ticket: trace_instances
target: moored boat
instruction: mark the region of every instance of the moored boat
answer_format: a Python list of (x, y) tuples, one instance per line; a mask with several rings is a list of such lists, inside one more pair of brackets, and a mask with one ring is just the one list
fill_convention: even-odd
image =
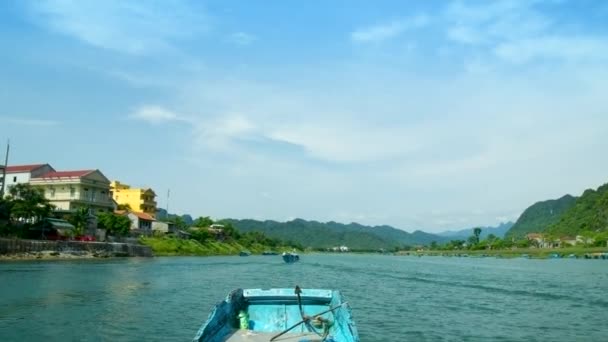
[(224, 301), (217, 304), (194, 338), (195, 342), (239, 342), (243, 341), (262, 342), (278, 341), (287, 342), (313, 341), (338, 342), (359, 342), (358, 333), (348, 304), (339, 291), (326, 289), (301, 289), (296, 286), (295, 290), (283, 288), (269, 289), (238, 289), (231, 292)]
[(292, 263), (296, 262), (300, 260), (300, 258), (298, 254), (294, 252), (284, 252), (282, 255), (283, 260), (287, 263)]

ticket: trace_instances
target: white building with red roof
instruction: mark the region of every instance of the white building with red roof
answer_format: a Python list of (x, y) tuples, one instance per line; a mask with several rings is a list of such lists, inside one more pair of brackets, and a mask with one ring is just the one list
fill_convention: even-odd
[(110, 181), (98, 170), (57, 171), (53, 170), (29, 179), (29, 183), (33, 186), (43, 188), (45, 196), (58, 210), (67, 210), (69, 211), (84, 207), (88, 207), (94, 212), (104, 211), (111, 212), (115, 209), (115, 204), (110, 195)]
[[(22, 183), (29, 183), (32, 178), (40, 177), (40, 176), (49, 172), (56, 171), (48, 164), (31, 164), (27, 165), (15, 165), (6, 167), (6, 183), (4, 188), (7, 195), (11, 186)], [(2, 174), (0, 171), (0, 188), (4, 180), (2, 178)]]

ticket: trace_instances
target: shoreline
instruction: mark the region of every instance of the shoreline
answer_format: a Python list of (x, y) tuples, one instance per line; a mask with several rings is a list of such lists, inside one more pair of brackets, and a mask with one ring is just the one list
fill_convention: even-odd
[(97, 259), (120, 258), (129, 257), (128, 255), (124, 255), (120, 253), (105, 253), (85, 251), (78, 251), (60, 252), (49, 250), (43, 250), (45, 251), (33, 252), (26, 252), (6, 254), (0, 254), (0, 262), (13, 261), (24, 261), (47, 260), (90, 260)]

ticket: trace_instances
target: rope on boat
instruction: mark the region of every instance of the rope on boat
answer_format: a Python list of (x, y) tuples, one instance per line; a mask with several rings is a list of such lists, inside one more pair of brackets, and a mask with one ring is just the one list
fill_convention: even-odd
[[(295, 290), (295, 294), (297, 295), (300, 312), (302, 317), (301, 321), (295, 324), (278, 334), (274, 336), (270, 339), (271, 342), (300, 325), (305, 324), (309, 330), (314, 332), (322, 338), (321, 342), (325, 341), (328, 336), (331, 325), (329, 320), (322, 317), (321, 316), (327, 313), (332, 312), (348, 303), (344, 302), (312, 316), (305, 315), (302, 308), (300, 295), (301, 291), (300, 287), (296, 286)], [(311, 325), (311, 321), (327, 322), (323, 323), (324, 333), (322, 334), (318, 333), (316, 329)]]

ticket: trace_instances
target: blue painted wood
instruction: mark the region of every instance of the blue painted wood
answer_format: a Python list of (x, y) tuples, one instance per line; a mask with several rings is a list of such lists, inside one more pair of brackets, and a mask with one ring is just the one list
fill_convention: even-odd
[[(239, 315), (247, 318), (247, 328), (253, 334), (257, 333), (275, 335), (296, 324), (302, 320), (297, 298), (293, 289), (277, 288), (279, 289), (238, 289), (231, 292), (224, 301), (217, 304), (195, 336), (194, 341), (203, 342), (223, 342), (229, 339), (240, 328)], [(325, 341), (330, 342), (359, 342), (358, 332), (349, 305), (344, 300), (340, 292), (336, 290), (316, 289), (302, 289), (301, 297), (302, 309), (306, 316), (312, 316), (333, 308), (337, 308), (320, 316), (330, 322), (329, 332)], [(311, 327), (302, 323), (283, 337), (305, 333), (311, 334)], [(322, 335), (322, 328), (316, 332)]]

